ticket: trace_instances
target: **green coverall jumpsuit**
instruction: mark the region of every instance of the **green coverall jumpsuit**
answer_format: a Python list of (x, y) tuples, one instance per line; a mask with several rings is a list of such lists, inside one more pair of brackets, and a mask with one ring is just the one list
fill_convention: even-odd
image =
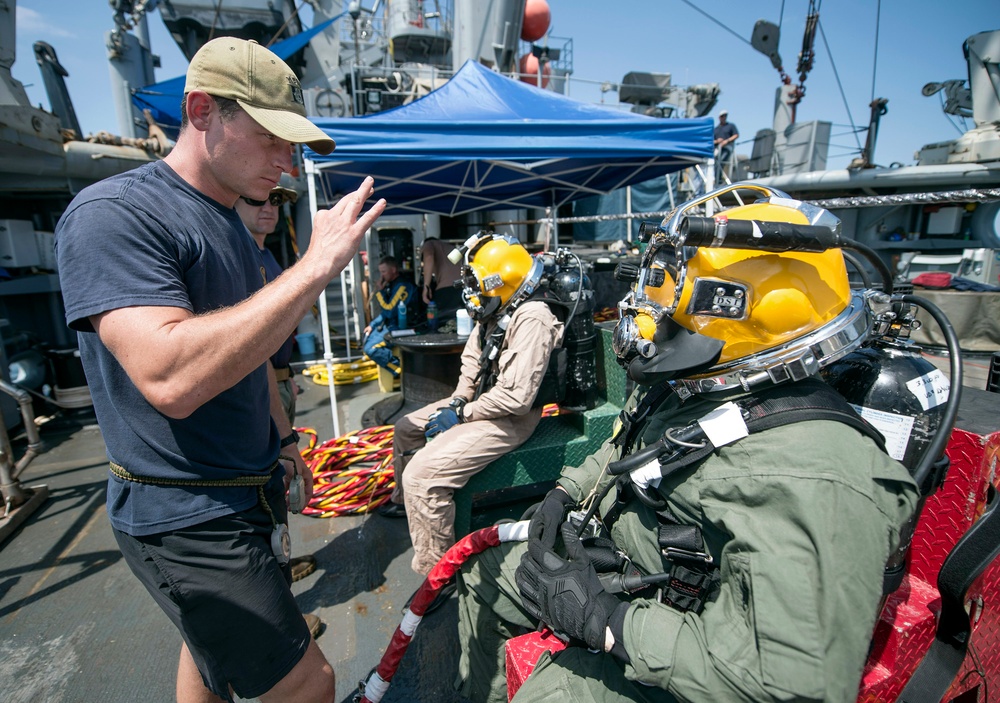
[[(855, 701), (881, 597), (884, 565), (899, 543), (899, 529), (917, 507), (918, 490), (907, 470), (854, 428), (832, 420), (809, 420), (756, 433), (716, 450), (703, 462), (663, 480), (659, 489), (677, 520), (701, 527), (707, 550), (720, 567), (721, 589), (699, 614), (681, 612), (656, 600), (655, 587), (634, 594), (625, 618), (623, 644), (631, 663), (575, 645), (542, 658), (513, 701), (650, 701)], [(524, 609), (513, 577), (526, 543), (508, 543), (482, 553), (463, 568), (459, 578), (460, 691), (472, 701), (505, 702), (504, 640), (537, 627)], [(633, 498), (610, 529), (615, 543), (647, 574), (669, 570), (657, 544), (657, 513)], [(639, 434), (639, 447), (658, 439), (666, 428), (682, 426), (720, 405), (696, 396), (683, 403), (672, 393), (651, 413)], [(579, 467), (565, 467), (558, 483), (579, 501), (607, 479), (603, 467), (620, 453), (609, 441)], [(613, 488), (603, 501), (598, 514), (607, 514), (617, 493)], [(637, 393), (628, 402), (633, 409), (641, 396)]]

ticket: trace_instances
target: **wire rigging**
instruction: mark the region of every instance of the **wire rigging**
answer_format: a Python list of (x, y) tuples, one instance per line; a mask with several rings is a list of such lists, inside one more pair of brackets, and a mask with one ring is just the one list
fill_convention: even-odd
[(752, 46), (751, 42), (735, 31), (731, 29), (710, 14), (698, 7), (692, 2), (689, 0), (681, 0), (681, 1), (707, 18), (718, 25), (725, 30), (745, 43)]
[(876, 13), (875, 40), (874, 44), (873, 63), (872, 81), (871, 90), (871, 96), (870, 100), (874, 102), (875, 96), (875, 91), (878, 57), (878, 53), (880, 33), (881, 4), (881, 0), (878, 0), (877, 4)]
[(855, 124), (845, 92), (828, 42), (821, 21), (818, 25), (819, 32), (828, 56), (841, 97), (856, 141), (858, 151), (862, 150), (858, 135), (859, 130)]

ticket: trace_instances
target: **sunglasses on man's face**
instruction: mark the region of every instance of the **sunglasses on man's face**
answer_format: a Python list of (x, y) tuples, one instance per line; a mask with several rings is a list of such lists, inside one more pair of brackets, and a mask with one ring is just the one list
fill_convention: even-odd
[(286, 197), (280, 193), (274, 193), (269, 195), (268, 200), (257, 200), (244, 196), (240, 196), (242, 200), (252, 207), (260, 207), (269, 202), (272, 206), (279, 207), (286, 202)]

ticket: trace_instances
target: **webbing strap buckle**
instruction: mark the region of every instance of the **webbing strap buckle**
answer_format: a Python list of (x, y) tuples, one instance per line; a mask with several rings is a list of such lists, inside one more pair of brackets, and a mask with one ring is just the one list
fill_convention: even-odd
[(662, 555), (672, 560), (676, 559), (700, 561), (706, 564), (712, 564), (714, 561), (712, 555), (706, 552), (700, 551), (694, 551), (676, 547), (667, 547), (661, 550)]

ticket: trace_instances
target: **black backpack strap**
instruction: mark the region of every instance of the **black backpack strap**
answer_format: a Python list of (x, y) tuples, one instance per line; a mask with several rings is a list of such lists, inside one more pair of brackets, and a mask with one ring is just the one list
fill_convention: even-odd
[(779, 385), (762, 391), (739, 403), (743, 411), (748, 430), (753, 433), (796, 422), (811, 420), (832, 420), (848, 425), (875, 441), (882, 451), (886, 451), (884, 437), (871, 424), (864, 420), (838, 392), (818, 378), (811, 377), (790, 385)]
[(941, 701), (961, 667), (967, 651), (971, 630), (970, 616), (965, 609), (966, 594), (973, 583), (1000, 554), (1000, 511), (996, 510), (998, 502), (995, 488), (989, 486), (987, 507), (977, 522), (966, 532), (947, 556), (938, 574), (938, 587), (941, 597), (941, 609), (934, 642), (897, 699), (899, 703), (937, 703)]
[[(872, 439), (881, 450), (885, 451), (884, 437), (875, 428), (862, 418), (840, 394), (824, 382), (816, 378), (809, 378), (792, 384), (775, 386), (735, 402), (740, 408), (749, 433), (756, 433), (784, 425), (811, 420), (830, 420), (846, 424)], [(700, 462), (717, 449), (695, 422), (680, 430), (670, 430), (663, 438), (635, 453), (629, 454), (640, 427), (651, 410), (659, 405), (669, 387), (655, 394), (652, 390), (632, 413), (621, 412), (622, 427), (612, 441), (623, 449), (624, 458), (609, 464), (608, 471), (613, 475), (624, 474), (644, 464), (654, 456), (660, 456), (662, 477)], [(685, 447), (700, 443), (700, 447), (688, 450), (678, 450), (671, 432), (679, 434), (686, 443), (679, 445)]]
[(621, 449), (623, 457), (630, 452), (638, 436), (638, 432), (644, 425), (651, 411), (659, 407), (666, 398), (674, 392), (674, 388), (665, 382), (648, 390), (631, 413), (623, 409), (619, 414), (620, 426), (618, 431), (612, 439), (612, 443)]

